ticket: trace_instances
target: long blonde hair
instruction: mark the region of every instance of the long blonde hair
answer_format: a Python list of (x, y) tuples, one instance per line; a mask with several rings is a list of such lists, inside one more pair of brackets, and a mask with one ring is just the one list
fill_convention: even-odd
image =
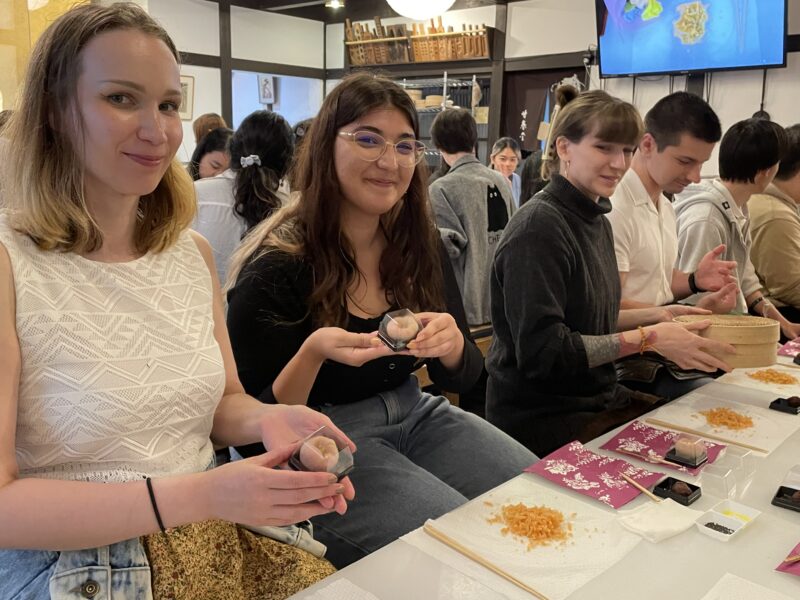
[[(119, 3), (108, 6), (89, 4), (77, 6), (60, 17), (45, 31), (33, 50), (15, 112), (3, 132), (8, 139), (8, 169), (3, 193), (12, 213), (13, 227), (32, 238), (41, 249), (84, 253), (100, 249), (104, 236), (89, 212), (84, 195), (84, 168), (77, 147), (67, 132), (76, 129), (79, 136), (82, 125), (77, 104), (77, 83), (81, 68), (81, 52), (90, 41), (101, 33), (123, 29), (139, 31), (163, 41), (177, 61), (178, 53), (167, 32), (139, 7), (131, 3)], [(134, 240), (137, 250), (159, 252), (171, 246), (193, 219), (196, 207), (191, 179), (181, 165), (174, 158), (155, 190), (140, 198)]]

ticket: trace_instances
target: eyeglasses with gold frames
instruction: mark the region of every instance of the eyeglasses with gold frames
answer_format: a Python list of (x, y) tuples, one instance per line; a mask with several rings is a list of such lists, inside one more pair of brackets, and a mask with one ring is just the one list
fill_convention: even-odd
[(417, 140), (411, 139), (404, 139), (392, 144), (382, 136), (369, 130), (358, 130), (353, 132), (340, 131), (338, 135), (353, 143), (357, 155), (363, 160), (373, 162), (381, 158), (389, 147), (393, 147), (398, 165), (404, 167), (413, 167), (421, 161), (424, 156), (426, 148), (425, 144)]

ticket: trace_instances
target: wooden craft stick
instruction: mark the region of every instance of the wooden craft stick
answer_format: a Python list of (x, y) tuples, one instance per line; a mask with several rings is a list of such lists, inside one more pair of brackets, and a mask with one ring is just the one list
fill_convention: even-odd
[(669, 465), (675, 467), (680, 467), (681, 465), (670, 461), (662, 457), (655, 455), (646, 455), (622, 449), (623, 448), (618, 448), (614, 451), (631, 456), (636, 457), (646, 462), (657, 464), (662, 464)]
[(627, 481), (631, 485), (636, 488), (647, 496), (656, 503), (660, 503), (662, 500), (656, 496), (651, 492), (634, 480), (628, 476), (624, 473), (620, 472), (619, 475)]
[(462, 545), (434, 527), (430, 521), (424, 524), (423, 529), (425, 532), (461, 554), (483, 566), (503, 578), (524, 590), (540, 600), (548, 600), (548, 598), (542, 594), (510, 574), (504, 571), (470, 549)]
[(769, 451), (746, 443), (729, 439), (715, 434), (704, 432), (687, 427), (666, 422), (659, 419), (651, 418), (646, 418), (645, 421), (650, 424), (682, 432), (696, 435), (700, 437), (714, 440), (756, 451), (768, 455)]
[(791, 563), (800, 562), (800, 555), (794, 555), (786, 558), (783, 562), (786, 563)]

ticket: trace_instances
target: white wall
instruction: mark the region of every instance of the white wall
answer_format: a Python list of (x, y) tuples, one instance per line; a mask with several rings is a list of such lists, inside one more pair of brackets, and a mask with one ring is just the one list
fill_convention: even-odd
[[(276, 102), (272, 106), (272, 110), (282, 115), (292, 126), (301, 120), (315, 116), (319, 109), (323, 98), (323, 81), (316, 79), (273, 75)], [(243, 71), (234, 71), (232, 84), (233, 90), (233, 129), (237, 128), (243, 119), (254, 111), (269, 108), (259, 102), (258, 81), (258, 73)]]
[(345, 37), (344, 28), (344, 24), (339, 23), (326, 25), (325, 69), (340, 69), (344, 67), (344, 41)]
[[(184, 162), (188, 162), (195, 148), (194, 134), (192, 128), (192, 121), (202, 114), (212, 112), (219, 114), (222, 112), (221, 99), (220, 70), (216, 68), (199, 67), (186, 65), (181, 65), (181, 75), (189, 75), (194, 77), (194, 99), (192, 120), (182, 121), (184, 135), (182, 144), (177, 154), (178, 159)], [(154, 0), (150, 0), (152, 6)]]
[(506, 33), (506, 58), (537, 56), (586, 50), (590, 44), (596, 44), (595, 5), (594, 0), (529, 0), (508, 3), (508, 14)]
[(180, 51), (212, 55), (220, 55), (218, 4), (203, 0), (149, 0), (148, 5), (149, 14), (159, 21), (170, 35)]
[(286, 16), (278, 14), (232, 6), (231, 11), (231, 51), (234, 58), (247, 59), (288, 65), (323, 68), (325, 47), (323, 42), (324, 30), (324, 22)]

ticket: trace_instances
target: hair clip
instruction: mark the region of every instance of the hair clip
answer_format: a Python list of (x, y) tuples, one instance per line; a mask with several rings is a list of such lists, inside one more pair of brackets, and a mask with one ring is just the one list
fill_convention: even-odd
[(261, 166), (261, 161), (258, 155), (253, 154), (246, 157), (240, 157), (240, 163), (243, 168), (250, 166), (255, 165)]

